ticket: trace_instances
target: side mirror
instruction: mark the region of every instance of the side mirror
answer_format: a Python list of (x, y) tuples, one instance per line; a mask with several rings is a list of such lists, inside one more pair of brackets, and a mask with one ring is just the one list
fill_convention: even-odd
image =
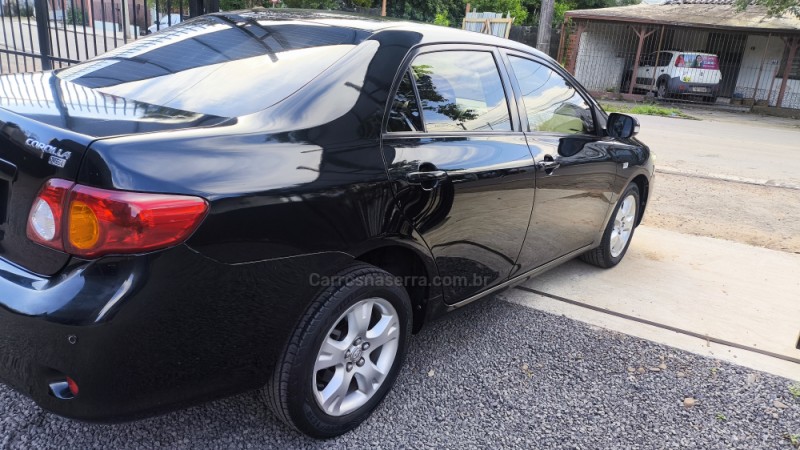
[(620, 139), (627, 139), (636, 135), (639, 131), (640, 125), (637, 119), (628, 115), (616, 113), (609, 114), (606, 126), (607, 132), (610, 137)]

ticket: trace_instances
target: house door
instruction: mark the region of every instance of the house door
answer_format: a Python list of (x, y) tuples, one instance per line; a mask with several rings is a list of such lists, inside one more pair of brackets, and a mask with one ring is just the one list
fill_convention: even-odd
[(708, 39), (706, 47), (706, 52), (716, 54), (719, 59), (720, 70), (722, 75), (722, 80), (719, 93), (719, 97), (730, 97), (733, 95), (741, 65), (746, 39), (745, 34), (713, 33), (709, 33)]

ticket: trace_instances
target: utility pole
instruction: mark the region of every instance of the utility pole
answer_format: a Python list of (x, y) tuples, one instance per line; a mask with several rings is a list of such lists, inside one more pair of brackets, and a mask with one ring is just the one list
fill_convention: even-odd
[(550, 42), (552, 23), (554, 11), (554, 0), (542, 0), (538, 33), (537, 40), (537, 49), (549, 55), (550, 47)]
[(387, 4), (387, 0), (382, 0), (382, 3), (381, 16), (386, 16)]

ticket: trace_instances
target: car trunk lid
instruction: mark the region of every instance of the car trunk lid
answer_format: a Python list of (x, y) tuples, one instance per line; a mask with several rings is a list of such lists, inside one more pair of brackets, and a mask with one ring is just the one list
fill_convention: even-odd
[(92, 142), (99, 138), (219, 124), (230, 119), (173, 109), (105, 94), (61, 79), (49, 73), (0, 75), (0, 188), (0, 257), (14, 264), (41, 275), (54, 275), (69, 261), (70, 255), (34, 243), (27, 238), (27, 223), (30, 210), (39, 191), (48, 179), (59, 178), (72, 181), (76, 180), (84, 153)]

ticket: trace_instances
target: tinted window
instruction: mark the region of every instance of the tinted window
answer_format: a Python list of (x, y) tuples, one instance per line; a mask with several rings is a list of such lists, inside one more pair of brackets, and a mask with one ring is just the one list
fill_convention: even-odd
[(493, 56), (490, 52), (467, 51), (449, 51), (424, 54), (416, 58), (412, 64), (412, 69), (419, 93), (423, 117), (427, 131), (431, 132), (444, 131), (476, 131), (511, 130), (511, 124), (507, 102), (497, 67)]
[(236, 21), (226, 16), (204, 16), (166, 29), (83, 63), (57, 72), (59, 78), (112, 95), (157, 105), (221, 116), (236, 116), (255, 112), (277, 103), (310, 81), (370, 35), (366, 32), (340, 27), (291, 22), (244, 20), (241, 16)]
[(658, 66), (661, 67), (667, 66), (670, 64), (672, 57), (672, 53), (667, 52), (663, 52), (659, 54), (658, 61)]
[(526, 59), (515, 57), (510, 57), (512, 68), (521, 88), (530, 131), (552, 132), (569, 134), (594, 133), (594, 126), (591, 109), (575, 89), (560, 75), (546, 66)]
[(400, 84), (391, 109), (388, 123), (387, 130), (396, 132), (401, 131), (423, 131), (418, 104), (409, 73), (406, 72)]

